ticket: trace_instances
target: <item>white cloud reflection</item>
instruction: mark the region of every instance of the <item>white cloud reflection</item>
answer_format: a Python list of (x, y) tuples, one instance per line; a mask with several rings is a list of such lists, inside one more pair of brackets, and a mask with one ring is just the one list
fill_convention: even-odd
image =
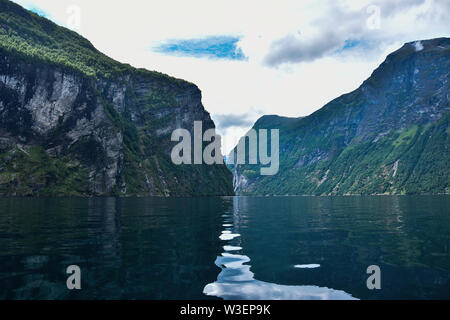
[(320, 264), (306, 264), (302, 265), (295, 265), (294, 268), (304, 269), (308, 269), (319, 268), (320, 266)]
[(216, 282), (206, 285), (203, 292), (207, 295), (219, 297), (226, 300), (357, 300), (353, 296), (341, 290), (336, 290), (324, 287), (312, 286), (306, 286), (295, 285), (297, 286), (282, 285), (261, 281), (254, 279), (254, 275), (250, 270), (251, 266), (244, 264), (250, 262), (249, 256), (235, 254), (223, 253), (222, 256), (217, 257), (215, 264), (222, 269)]
[[(308, 285), (282, 285), (262, 281), (255, 279), (254, 274), (251, 270), (251, 265), (248, 264), (251, 260), (247, 255), (240, 254), (244, 249), (240, 240), (239, 227), (242, 218), (240, 213), (239, 206), (240, 198), (233, 198), (233, 204), (234, 212), (222, 215), (225, 228), (219, 237), (222, 241), (226, 241), (226, 245), (222, 246), (225, 252), (216, 258), (215, 263), (221, 270), (216, 281), (205, 286), (203, 292), (205, 295), (218, 297), (227, 300), (357, 300), (352, 295), (341, 290), (337, 290), (325, 287), (321, 287)], [(320, 264), (308, 264), (306, 265), (296, 265), (295, 268), (300, 268), (307, 269), (320, 267)]]

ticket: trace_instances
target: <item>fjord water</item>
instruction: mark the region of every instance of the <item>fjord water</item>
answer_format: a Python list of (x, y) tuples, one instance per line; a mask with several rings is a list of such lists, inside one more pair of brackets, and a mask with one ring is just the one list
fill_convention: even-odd
[[(161, 199), (155, 198), (131, 199), (100, 198), (80, 199), (0, 198), (0, 299), (296, 299), (450, 299), (450, 196), (382, 196), (377, 197), (246, 197)], [(82, 290), (69, 291), (66, 286), (66, 267), (77, 264), (81, 269)], [(381, 269), (381, 290), (368, 290), (366, 268), (377, 264)]]

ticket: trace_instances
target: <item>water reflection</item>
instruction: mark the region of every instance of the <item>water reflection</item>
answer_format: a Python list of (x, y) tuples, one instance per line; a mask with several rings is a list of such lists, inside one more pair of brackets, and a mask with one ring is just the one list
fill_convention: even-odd
[[(93, 198), (89, 199), (0, 199), (0, 299), (266, 299), (409, 299), (450, 299), (450, 196), (442, 196), (380, 197), (287, 197), (132, 199)], [(66, 267), (74, 263), (82, 269), (82, 290), (75, 292), (66, 289)], [(379, 265), (382, 271), (382, 290), (367, 290), (368, 265)]]
[[(251, 260), (248, 256), (238, 253), (243, 251), (239, 230), (241, 221), (246, 219), (245, 215), (240, 209), (241, 205), (246, 205), (240, 202), (246, 199), (238, 197), (233, 198), (233, 213), (221, 215), (224, 219), (223, 227), (225, 228), (219, 237), (219, 239), (227, 243), (223, 246), (224, 252), (216, 258), (215, 263), (221, 270), (216, 281), (205, 286), (203, 293), (206, 295), (219, 297), (226, 300), (236, 300), (240, 299), (245, 300), (351, 300), (356, 299), (352, 295), (340, 290), (336, 290), (324, 287), (300, 285), (284, 285), (256, 280), (249, 264)], [(317, 264), (308, 264), (306, 265), (297, 265), (293, 267), (307, 269), (321, 267)]]
[(310, 269), (319, 268), (320, 266), (320, 264), (306, 264), (302, 265), (295, 265), (294, 268), (303, 269)]

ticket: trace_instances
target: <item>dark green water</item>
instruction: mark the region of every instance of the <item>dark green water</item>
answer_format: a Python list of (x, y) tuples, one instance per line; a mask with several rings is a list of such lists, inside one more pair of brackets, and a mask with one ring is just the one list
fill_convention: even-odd
[[(450, 196), (410, 196), (404, 197), (333, 197), (327, 198), (289, 197), (154, 199), (0, 199), (0, 299), (213, 299), (218, 297), (228, 299), (386, 299), (401, 298), (450, 299)], [(82, 290), (70, 292), (66, 287), (66, 267), (76, 264), (81, 268)], [(377, 264), (381, 269), (381, 290), (368, 290), (366, 268)]]

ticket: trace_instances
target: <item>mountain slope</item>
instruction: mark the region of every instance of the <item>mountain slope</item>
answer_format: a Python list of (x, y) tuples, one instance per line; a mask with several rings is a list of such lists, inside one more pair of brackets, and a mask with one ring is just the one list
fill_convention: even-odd
[(311, 195), (375, 194), (449, 193), (450, 173), (449, 104), (450, 38), (440, 38), (417, 43), (409, 43), (390, 55), (359, 88), (332, 101), (310, 116), (296, 119), (273, 116), (264, 116), (255, 123), (254, 128), (280, 129), (280, 170), (276, 176), (259, 176), (259, 166), (244, 165), (229, 166), (234, 171), (235, 191), (241, 194)]
[(17, 195), (62, 196), (66, 195), (87, 196), (95, 195), (144, 196), (233, 195), (231, 172), (223, 165), (208, 166), (204, 165), (176, 166), (171, 162), (170, 152), (174, 144), (170, 140), (171, 132), (177, 128), (184, 128), (193, 132), (193, 121), (202, 121), (204, 130), (214, 128), (214, 124), (201, 102), (201, 92), (194, 84), (159, 73), (135, 68), (115, 61), (96, 50), (90, 42), (75, 33), (24, 9), (10, 1), (0, 0), (0, 195)]

